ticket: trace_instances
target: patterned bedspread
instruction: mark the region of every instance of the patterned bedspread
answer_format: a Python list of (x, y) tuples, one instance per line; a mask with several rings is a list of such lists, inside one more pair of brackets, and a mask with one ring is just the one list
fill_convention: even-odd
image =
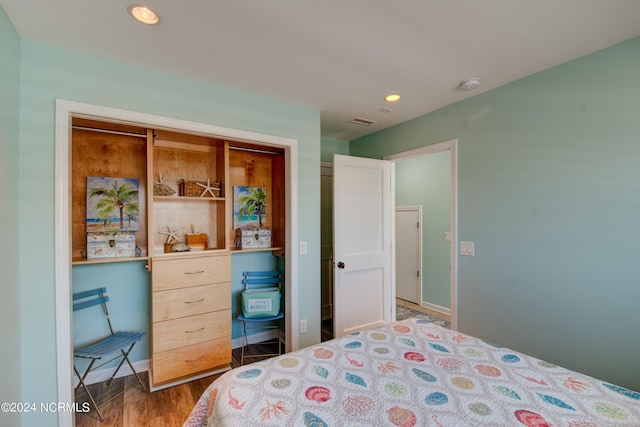
[(240, 367), (226, 373), (212, 383), (195, 406), (185, 426), (381, 426), (556, 426), (579, 427), (610, 426), (640, 426), (640, 394), (551, 364), (418, 319), (410, 319), (376, 329), (360, 332), (267, 360)]

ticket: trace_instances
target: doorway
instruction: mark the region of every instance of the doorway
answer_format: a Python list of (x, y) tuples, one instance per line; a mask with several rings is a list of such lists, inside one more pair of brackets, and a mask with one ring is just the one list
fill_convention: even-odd
[[(410, 179), (407, 180), (406, 191), (396, 188), (396, 204), (414, 205), (423, 188), (425, 194), (427, 185), (435, 188), (440, 195), (437, 203), (423, 202), (423, 223), (422, 264), (423, 272), (421, 279), (421, 298), (419, 305), (443, 315), (450, 317), (451, 329), (456, 329), (457, 317), (456, 311), (457, 293), (457, 140), (448, 141), (384, 157), (384, 159), (396, 163), (396, 183), (403, 185), (398, 175), (403, 173), (402, 166), (404, 161), (415, 164), (414, 170), (409, 170)], [(446, 177), (431, 179), (424, 173), (425, 167), (421, 160), (434, 160), (440, 158), (439, 162), (446, 171)], [(427, 204), (431, 209), (426, 209)], [(432, 303), (432, 298), (437, 301)]]
[(395, 215), (396, 269), (396, 298), (420, 305), (422, 300), (422, 206), (408, 206), (404, 207), (396, 207)]

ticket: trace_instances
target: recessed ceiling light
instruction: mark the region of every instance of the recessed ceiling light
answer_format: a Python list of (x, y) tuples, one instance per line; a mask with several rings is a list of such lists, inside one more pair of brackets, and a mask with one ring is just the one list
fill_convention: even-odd
[(141, 5), (133, 4), (128, 7), (128, 10), (131, 16), (138, 21), (144, 24), (150, 25), (154, 25), (158, 24), (160, 20), (159, 15), (149, 8), (145, 6)]
[(384, 98), (386, 102), (395, 102), (399, 101), (401, 97), (400, 94), (396, 93), (392, 93), (390, 94), (389, 94)]

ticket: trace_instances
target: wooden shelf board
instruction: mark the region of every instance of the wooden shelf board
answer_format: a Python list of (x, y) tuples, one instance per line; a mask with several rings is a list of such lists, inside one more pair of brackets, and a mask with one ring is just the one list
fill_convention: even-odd
[(203, 201), (225, 201), (225, 197), (202, 197), (180, 196), (162, 196), (154, 195), (154, 200), (171, 200), (180, 201), (184, 200)]
[(120, 262), (143, 261), (148, 261), (149, 257), (120, 257), (97, 259), (88, 259), (81, 257), (74, 257), (72, 260), (72, 265), (98, 264), (111, 263)]

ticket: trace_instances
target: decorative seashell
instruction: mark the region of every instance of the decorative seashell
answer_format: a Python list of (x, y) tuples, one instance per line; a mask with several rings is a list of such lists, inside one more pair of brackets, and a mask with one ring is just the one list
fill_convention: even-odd
[(324, 427), (328, 427), (328, 425), (320, 418), (316, 415), (312, 413), (307, 411), (303, 415), (304, 422), (306, 426)]
[(347, 381), (351, 383), (365, 387), (366, 387), (366, 384), (364, 380), (360, 376), (347, 372), (345, 376)]
[(438, 381), (436, 377), (428, 373), (415, 368), (413, 368), (412, 371), (415, 374), (421, 379), (427, 382), (434, 382)]
[(395, 382), (392, 382), (385, 384), (384, 389), (385, 392), (390, 395), (395, 397), (399, 397), (403, 396), (407, 394), (407, 389), (403, 384)]
[(330, 390), (324, 387), (318, 386), (314, 386), (307, 389), (305, 393), (305, 397), (309, 400), (315, 401), (320, 403), (325, 402), (331, 399)]
[(273, 387), (277, 389), (284, 389), (290, 386), (291, 384), (291, 380), (287, 379), (275, 379), (271, 381), (272, 388)]
[(572, 407), (563, 401), (557, 398), (552, 396), (546, 395), (540, 393), (536, 393), (540, 399), (546, 403), (554, 405), (565, 409), (574, 410), (575, 412), (575, 408)]
[(249, 369), (249, 370), (242, 372), (237, 375), (237, 378), (246, 379), (259, 377), (258, 376), (263, 372), (259, 369)]
[(475, 387), (475, 383), (471, 380), (467, 378), (463, 377), (455, 377), (451, 379), (451, 383), (457, 387), (462, 389), (469, 390), (474, 388)]
[(515, 417), (523, 424), (529, 427), (551, 427), (552, 424), (548, 422), (540, 415), (536, 413), (526, 410), (516, 410), (514, 413)]
[(521, 398), (518, 393), (511, 389), (503, 386), (492, 386), (493, 390), (499, 394), (519, 400), (521, 400)]
[(454, 372), (460, 370), (463, 366), (463, 362), (457, 359), (453, 358), (441, 358), (436, 361), (436, 362), (440, 367), (448, 371), (452, 371)]
[(350, 396), (342, 401), (342, 407), (345, 413), (350, 416), (357, 417), (363, 417), (367, 415), (374, 410), (376, 405), (374, 400), (367, 396)]
[(480, 402), (476, 402), (469, 405), (469, 409), (473, 412), (478, 415), (485, 416), (490, 415), (492, 412), (491, 408), (485, 404)]
[(330, 372), (326, 369), (320, 366), (315, 366), (312, 368), (315, 373), (319, 376), (326, 379), (328, 377), (329, 373)]
[(449, 353), (450, 353), (450, 351), (441, 345), (432, 343), (427, 344), (432, 348), (438, 351)]
[(412, 427), (416, 425), (417, 419), (415, 413), (408, 409), (402, 408), (398, 406), (394, 406), (387, 410), (388, 417), (390, 422), (394, 425), (400, 427)]
[(484, 353), (476, 349), (472, 348), (466, 348), (464, 352), (467, 356), (476, 358), (480, 358), (484, 357)]
[(596, 402), (593, 406), (596, 411), (603, 415), (613, 419), (617, 419), (624, 420), (628, 418), (629, 414), (624, 410), (618, 407), (608, 403), (600, 402)]
[(331, 350), (324, 348), (319, 348), (314, 350), (314, 357), (321, 359), (329, 359), (333, 356), (333, 352)]
[(408, 352), (404, 354), (405, 359), (412, 361), (423, 362), (425, 361), (425, 358), (423, 354), (415, 352)]
[(435, 392), (430, 394), (425, 398), (425, 402), (429, 405), (442, 405), (447, 403), (448, 401), (448, 397), (443, 393), (439, 392)]
[(405, 325), (396, 325), (394, 326), (393, 327), (394, 331), (400, 333), (407, 333), (411, 331), (411, 329), (409, 326)]
[(296, 359), (292, 358), (284, 358), (279, 361), (279, 363), (282, 367), (287, 368), (291, 368), (296, 367), (299, 363), (300, 362)]
[(402, 338), (401, 337), (400, 342), (406, 345), (411, 347), (415, 347), (415, 342), (414, 342), (411, 340), (406, 338)]
[(501, 376), (501, 371), (498, 369), (494, 367), (487, 365), (480, 364), (475, 366), (476, 369), (480, 374), (491, 377), (497, 377)]
[(172, 251), (175, 252), (182, 252), (189, 251), (190, 249), (188, 245), (186, 243), (182, 242), (177, 242), (172, 245)]
[(350, 342), (345, 345), (344, 348), (351, 349), (359, 348), (362, 347), (362, 343), (357, 341), (352, 341), (354, 342)]
[(511, 354), (507, 354), (503, 356), (502, 356), (501, 360), (505, 363), (516, 363), (520, 361), (520, 359), (517, 355)]

